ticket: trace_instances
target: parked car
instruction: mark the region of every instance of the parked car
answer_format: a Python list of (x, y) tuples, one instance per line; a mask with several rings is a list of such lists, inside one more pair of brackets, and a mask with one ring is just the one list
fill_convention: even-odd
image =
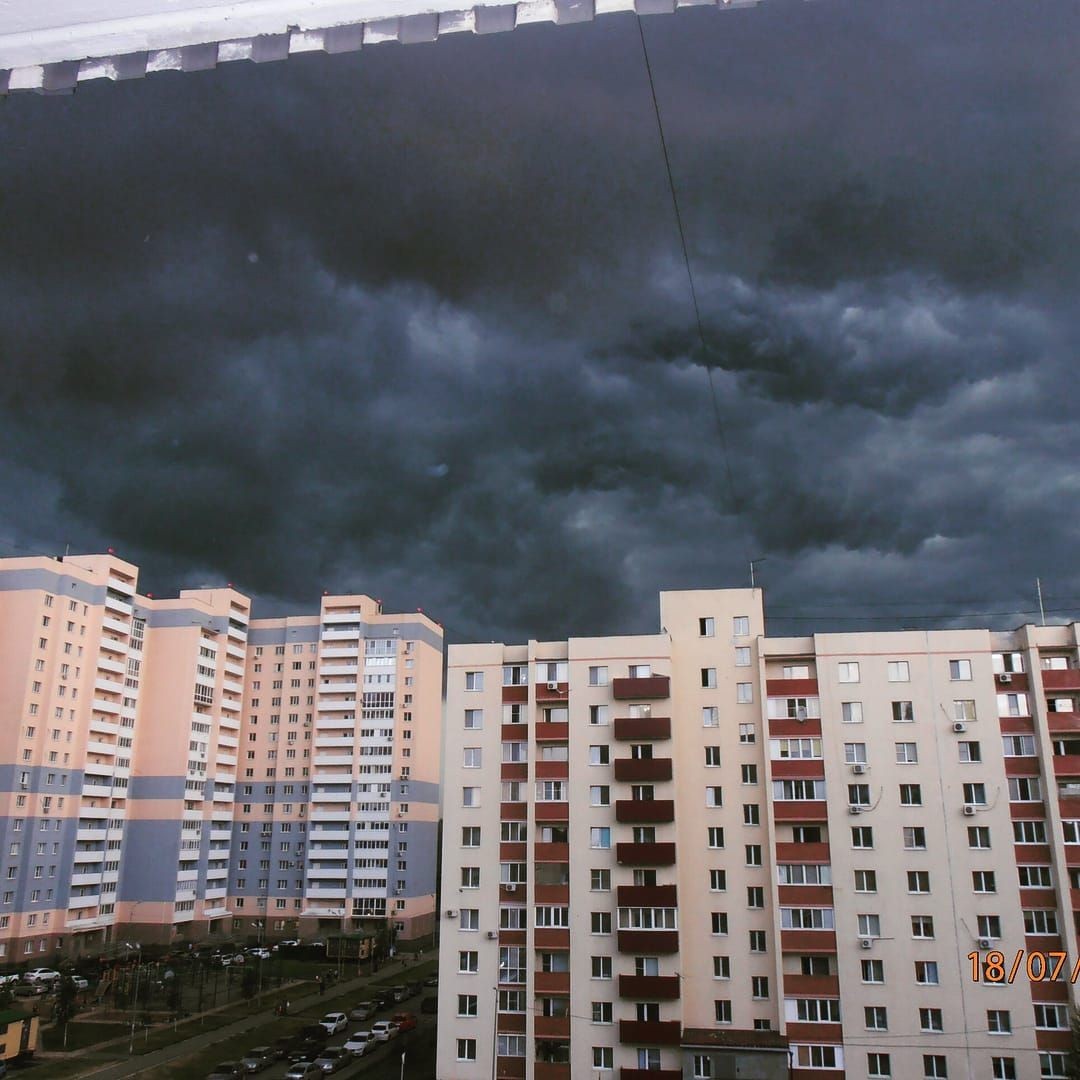
[(47, 991), (50, 984), (47, 984), (43, 983), (24, 983), (17, 985), (13, 988), (13, 993), (16, 998), (26, 998), (40, 996), (44, 995)]
[(312, 1061), (302, 1060), (291, 1065), (285, 1076), (285, 1080), (320, 1080), (324, 1074), (322, 1069)]
[(287, 1036), (282, 1036), (275, 1040), (270, 1048), (275, 1060), (285, 1060), (296, 1041), (293, 1035)]
[(345, 1043), (343, 1048), (358, 1058), (373, 1050), (377, 1044), (370, 1030), (360, 1030), (353, 1033)]
[(321, 1051), (328, 1041), (329, 1035), (327, 1029), (320, 1024), (305, 1025), (292, 1039), (286, 1056), (290, 1062), (305, 1061), (311, 1062)]
[(315, 1060), (315, 1064), (319, 1066), (325, 1074), (330, 1074), (343, 1068), (352, 1061), (352, 1054), (344, 1049), (337, 1047), (327, 1047)]
[(434, 975), (424, 980), (423, 987), (433, 988), (438, 987), (439, 983), (438, 976)]
[(40, 983), (50, 983), (61, 977), (60, 972), (53, 969), (41, 968), (37, 968), (26, 972), (23, 977), (24, 981), (31, 984)]
[(372, 1033), (375, 1039), (380, 1042), (387, 1042), (396, 1037), (399, 1033), (399, 1028), (395, 1022), (388, 1020), (379, 1020), (372, 1027)]
[(244, 1068), (237, 1062), (230, 1061), (218, 1064), (207, 1076), (205, 1080), (240, 1080), (245, 1074)]
[(0, 975), (0, 986), (15, 985), (20, 982), (21, 976), (17, 973), (13, 973), (6, 975)]
[(415, 1029), (417, 1025), (417, 1018), (415, 1014), (410, 1012), (400, 1012), (393, 1015), (392, 1020), (398, 1027), (401, 1033)]
[(387, 1008), (396, 1003), (392, 992), (388, 989), (378, 991), (374, 999), (377, 1011)]
[(348, 1022), (348, 1018), (345, 1013), (337, 1012), (333, 1012), (325, 1015), (319, 1023), (324, 1027), (329, 1035), (333, 1035), (346, 1029)]
[(240, 1061), (247, 1073), (256, 1073), (269, 1066), (275, 1061), (275, 1054), (271, 1046), (259, 1046), (251, 1049)]
[(396, 985), (389, 988), (393, 996), (394, 1003), (398, 1003), (404, 1000), (408, 995), (408, 988), (404, 985)]
[(272, 956), (270, 950), (264, 947), (252, 947), (247, 950), (247, 954), (252, 957), (260, 959), (268, 959)]
[(85, 978), (81, 976), (72, 976), (72, 981), (76, 990), (79, 991), (84, 991), (89, 989), (89, 981)]
[(297, 947), (302, 943), (297, 939), (287, 939), (279, 942), (273, 946), (273, 951), (285, 948), (292, 948)]
[(359, 1002), (350, 1011), (348, 1015), (350, 1020), (366, 1020), (376, 1012), (376, 1006), (374, 1002), (368, 1000)]

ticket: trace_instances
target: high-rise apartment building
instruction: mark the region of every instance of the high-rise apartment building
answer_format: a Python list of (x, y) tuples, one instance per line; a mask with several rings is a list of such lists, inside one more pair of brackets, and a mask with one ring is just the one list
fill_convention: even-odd
[(88, 951), (120, 937), (153, 942), (239, 932), (270, 937), (388, 927), (405, 939), (426, 937), (433, 929), (442, 675), (442, 630), (425, 615), (389, 615), (369, 596), (324, 596), (318, 616), (251, 621), (249, 600), (231, 587), (183, 591), (175, 600), (137, 594), (137, 568), (111, 555), (0, 560), (0, 761), (8, 780), (0, 786), (0, 962), (15, 962), (55, 951)]
[(447, 679), (438, 1080), (484, 1077), (758, 1078), (1048, 1078), (1065, 1076), (1080, 889), (1080, 627), (1027, 627), (1005, 634), (976, 630), (765, 637), (760, 591), (663, 592), (658, 635), (450, 646)]

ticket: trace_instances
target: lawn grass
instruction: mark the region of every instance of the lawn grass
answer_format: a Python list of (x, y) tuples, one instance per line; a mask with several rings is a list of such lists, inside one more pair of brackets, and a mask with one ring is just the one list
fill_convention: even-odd
[(81, 1021), (77, 1019), (67, 1024), (66, 1048), (64, 1044), (64, 1031), (62, 1026), (52, 1025), (41, 1028), (40, 1044), (42, 1049), (48, 1051), (71, 1051), (128, 1035), (123, 1023), (107, 1023), (92, 1021)]

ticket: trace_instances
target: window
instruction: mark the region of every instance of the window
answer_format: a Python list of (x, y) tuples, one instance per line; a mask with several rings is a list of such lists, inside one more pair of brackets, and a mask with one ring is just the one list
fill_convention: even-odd
[(744, 825), (753, 826), (760, 825), (760, 808), (758, 804), (743, 804), (743, 811)]
[(705, 758), (705, 765), (708, 767), (720, 767), (721, 763), (720, 746), (707, 746), (704, 748)]
[(713, 975), (714, 979), (723, 979), (725, 980), (730, 978), (730, 957), (726, 956), (719, 956), (713, 955)]
[(915, 719), (912, 702), (908, 701), (895, 701), (891, 702), (892, 718), (893, 723), (913, 723)]
[(726, 912), (711, 912), (711, 933), (714, 935), (727, 935), (728, 931), (728, 917)]
[(992, 1059), (992, 1074), (995, 1080), (1016, 1080), (1017, 1075), (1015, 1063), (1015, 1059), (1011, 1057), (1004, 1057), (994, 1056)]
[(896, 762), (902, 764), (910, 764), (918, 762), (917, 744), (912, 742), (897, 742), (895, 746)]
[(1041, 1052), (1039, 1056), (1040, 1064), (1040, 1077), (1044, 1080), (1062, 1080), (1069, 1076), (1069, 1066), (1068, 1057), (1065, 1053), (1049, 1052)]
[(848, 786), (848, 801), (849, 805), (860, 806), (868, 808), (871, 806), (871, 790), (869, 785), (865, 784), (852, 784)]
[(728, 1024), (732, 1023), (732, 1009), (730, 999), (714, 1000), (714, 1014), (715, 1022), (719, 1023)]
[(740, 682), (736, 684), (737, 696), (737, 703), (744, 704), (753, 702), (753, 687), (751, 683), (745, 682)]
[[(463, 768), (480, 768), (482, 763), (482, 755), (481, 748), (477, 747), (465, 747), (463, 753)], [(517, 745), (515, 744), (506, 744), (509, 745)]]
[(597, 807), (606, 806), (610, 806), (610, 787), (606, 785), (592, 785), (590, 788), (590, 806)]
[(914, 961), (915, 979), (916, 984), (921, 985), (939, 985), (939, 979), (938, 966), (936, 961)]
[(462, 807), (478, 807), (480, 804), (480, 787), (467, 786), (462, 788)]
[(761, 954), (767, 952), (766, 932), (763, 930), (751, 930), (749, 933), (749, 951), (752, 953)]
[(747, 616), (737, 616), (733, 618), (733, 636), (738, 637), (750, 636), (750, 618)]
[(1035, 746), (1034, 737), (1029, 735), (1007, 735), (1002, 737), (1003, 756), (1008, 757), (1035, 756)]
[(749, 867), (760, 867), (763, 865), (762, 860), (762, 846), (757, 844), (745, 845), (745, 865)]
[(995, 1009), (987, 1010), (987, 1031), (991, 1034), (995, 1034), (1008, 1035), (1012, 1033), (1011, 1016), (1009, 1010)]
[(989, 827), (985, 826), (970, 826), (967, 830), (969, 848), (974, 849), (991, 849), (991, 836)]
[(484, 673), (480, 671), (472, 671), (465, 674), (465, 687), (466, 691), (482, 691), (484, 687)]
[(606, 705), (589, 705), (589, 722), (591, 726), (607, 726), (609, 722), (609, 707)]
[(1066, 1006), (1044, 1004), (1034, 1003), (1035, 1025), (1036, 1029), (1049, 1030), (1063, 1030), (1069, 1027), (1068, 1011)]
[(590, 932), (595, 935), (609, 935), (612, 931), (611, 912), (591, 912), (590, 917)]
[(996, 892), (996, 881), (995, 872), (990, 870), (977, 870), (972, 872), (973, 892), (981, 894), (992, 894)]
[(747, 886), (747, 906), (751, 909), (764, 909), (764, 888), (760, 886)]
[(714, 706), (707, 706), (702, 708), (702, 723), (703, 727), (719, 727), (719, 709)]
[(751, 666), (751, 651), (750, 647), (735, 647), (735, 667), (747, 667)]
[(611, 831), (609, 827), (592, 827), (590, 830), (590, 846), (595, 849), (608, 849), (611, 845)]
[(949, 676), (951, 681), (971, 681), (972, 675), (971, 661), (967, 659), (949, 660)]
[(467, 994), (459, 994), (457, 997), (457, 1015), (460, 1017), (475, 1017), (478, 1013), (478, 999), (477, 995)]
[(860, 681), (859, 662), (842, 662), (838, 664), (838, 682), (843, 683), (857, 683)]
[[(611, 1070), (614, 1068), (613, 1047), (592, 1047), (592, 1056), (593, 1068), (597, 1070)], [(524, 1043), (524, 1037), (522, 1036), (522, 1040)]]
[(633, 679), (636, 678), (647, 678), (651, 677), (651, 664), (632, 664), (628, 666), (628, 676)]
[(878, 1031), (885, 1031), (888, 1029), (887, 1010), (885, 1006), (864, 1006), (864, 1025), (867, 1030)]
[(750, 723), (739, 723), (739, 738), (740, 744), (747, 745), (756, 743), (756, 729), (754, 724)]
[(609, 956), (591, 956), (591, 978), (599, 980), (608, 980), (612, 979), (612, 958)]
[(976, 705), (974, 699), (953, 699), (953, 719), (961, 721), (974, 721), (977, 719), (976, 710)]
[(480, 888), (480, 867), (461, 867), (461, 888)]
[(758, 783), (757, 764), (744, 764), (740, 766), (741, 783), (744, 785), (755, 785)]
[(984, 783), (978, 782), (963, 783), (963, 802), (970, 805), (983, 806), (987, 805), (986, 787)]
[(855, 891), (862, 893), (877, 893), (876, 871), (869, 869), (856, 869), (854, 872)]
[[(1018, 844), (1031, 843), (1037, 843), (1041, 844), (1046, 842), (1045, 822), (1038, 820), (1018, 820), (1013, 822), (1014, 840)], [(1065, 844), (1075, 841), (1070, 841), (1066, 831)]]
[(858, 930), (858, 936), (875, 938), (880, 936), (880, 915), (872, 913), (857, 914)]
[(719, 808), (723, 806), (722, 786), (716, 785), (711, 785), (706, 787), (705, 796), (705, 803), (707, 808)]
[(711, 849), (722, 849), (724, 846), (724, 831), (723, 827), (708, 827), (707, 834), (708, 847)]
[(923, 1032), (943, 1032), (944, 1030), (942, 1009), (938, 1008), (925, 1007), (919, 1009), (920, 1030)]
[(473, 730), (483, 729), (483, 711), (479, 709), (466, 709), (464, 715), (464, 729)]
[(862, 723), (863, 719), (862, 702), (842, 702), (842, 723)]
[(715, 668), (700, 668), (701, 688), (717, 688), (717, 674)]
[(958, 744), (958, 758), (961, 763), (977, 763), (981, 762), (981, 748), (979, 742), (975, 741), (960, 741)]
[(760, 1000), (769, 998), (769, 981), (767, 976), (752, 976), (751, 981), (752, 998)]
[(711, 1058), (706, 1055), (700, 1054), (695, 1054), (693, 1060), (693, 1080), (709, 1080), (713, 1076), (712, 1069)]
[(919, 827), (905, 826), (903, 829), (903, 841), (905, 849), (910, 850), (926, 850), (926, 831), (924, 827)]
[(873, 849), (873, 829), (869, 826), (856, 826), (851, 828), (852, 843), (852, 847), (856, 849)]
[(892, 1078), (890, 1054), (886, 1053), (873, 1052), (867, 1054), (867, 1077), (876, 1080), (880, 1078)]
[(637, 1067), (639, 1070), (656, 1071), (660, 1069), (661, 1065), (660, 1049), (656, 1048), (638, 1048), (637, 1053)]
[(475, 931), (479, 929), (479, 909), (462, 908), (459, 913), (459, 929), (467, 931)]
[(879, 959), (863, 959), (861, 962), (861, 978), (864, 983), (871, 984), (882, 984), (885, 982), (883, 961)]
[(591, 686), (607, 686), (609, 681), (607, 666), (590, 666), (588, 672), (588, 684)]
[(591, 1005), (592, 1024), (613, 1024), (613, 1003), (609, 1002), (593, 1001)]
[(590, 890), (607, 892), (611, 890), (610, 869), (592, 869), (590, 872)]
[(726, 870), (722, 869), (709, 869), (710, 891), (718, 892), (726, 890)]
[(456, 1040), (458, 1061), (477, 1061), (477, 1047), (475, 1038), (460, 1038)]
[(916, 915), (911, 917), (912, 937), (919, 939), (934, 939), (933, 917), (924, 915)]
[(479, 971), (478, 958), (479, 952), (464, 950), (459, 952), (459, 965), (458, 969), (459, 973), (475, 973)]
[(922, 806), (921, 787), (919, 784), (899, 784), (900, 800), (900, 804), (904, 806)]
[(909, 682), (910, 678), (909, 663), (906, 661), (890, 661), (888, 664), (888, 682)]

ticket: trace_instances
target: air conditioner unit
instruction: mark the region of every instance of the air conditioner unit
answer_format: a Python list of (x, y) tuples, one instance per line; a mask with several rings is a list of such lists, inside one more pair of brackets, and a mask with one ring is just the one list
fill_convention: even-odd
[(963, 812), (964, 816), (974, 816), (976, 813), (976, 806), (972, 804), (964, 804), (963, 808)]
[(952, 731), (955, 733), (962, 733), (966, 731), (966, 724), (962, 721), (955, 721), (952, 725)]
[(559, 683), (556, 681), (548, 681), (546, 685), (549, 691), (559, 691)]
[(490, 940), (496, 940), (498, 937), (498, 933), (495, 931), (487, 931), (486, 937)]
[(852, 772), (856, 775), (863, 775), (867, 770), (866, 764), (862, 763), (856, 763), (852, 765)]
[(860, 948), (865, 949), (871, 949), (873, 945), (872, 939), (864, 937), (859, 939)]
[(515, 892), (517, 888), (517, 883), (505, 883), (503, 887), (504, 887), (507, 892)]
[(1001, 683), (1011, 683), (1012, 679), (1012, 674), (1007, 672), (999, 674), (998, 678)]
[(446, 909), (446, 916), (449, 918), (453, 918), (457, 916), (457, 911), (453, 909)]
[(848, 807), (848, 813), (854, 815), (861, 814), (864, 810), (864, 806), (857, 804), (850, 804)]
[(978, 938), (978, 944), (981, 949), (987, 949), (991, 947), (992, 943), (991, 938)]

